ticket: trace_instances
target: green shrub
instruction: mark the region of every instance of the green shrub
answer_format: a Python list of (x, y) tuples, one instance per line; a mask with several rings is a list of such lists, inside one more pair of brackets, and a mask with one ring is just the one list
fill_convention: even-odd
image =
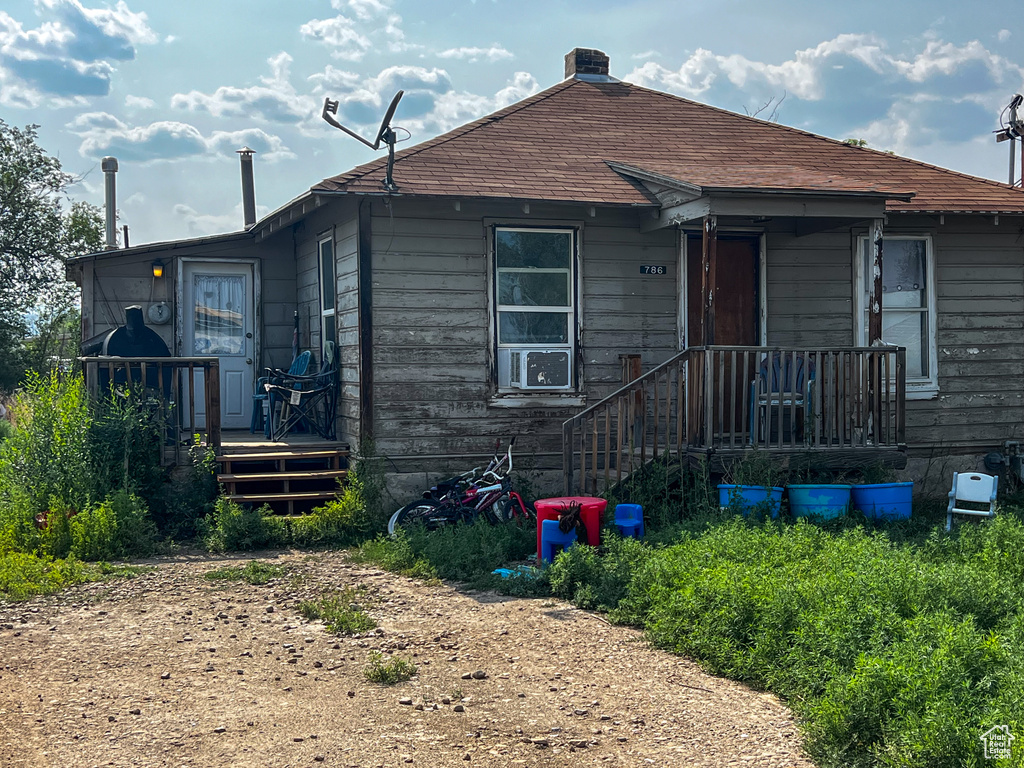
[(151, 514), (161, 534), (173, 539), (191, 539), (200, 534), (200, 521), (212, 514), (218, 494), (216, 475), (217, 463), (215, 454), (211, 448), (202, 444), (198, 434), (189, 449), (189, 464), (172, 477), (170, 481), (162, 486), (158, 501), (151, 506)]
[(626, 595), (633, 576), (652, 551), (636, 539), (620, 537), (605, 530), (605, 543), (600, 554), (597, 549), (587, 546), (572, 546), (558, 555), (550, 569), (549, 575), (552, 592), (558, 596), (572, 601), (582, 608), (609, 611), (615, 609)]
[(440, 578), (467, 581), (481, 574), (490, 574), (494, 569), (526, 558), (536, 552), (536, 532), (533, 528), (512, 523), (492, 525), (480, 518), (471, 524), (459, 524), (434, 531), (427, 531), (423, 526), (415, 526), (404, 533), (414, 557), (427, 561)]
[(101, 504), (94, 505), (71, 517), (69, 523), (71, 540), (70, 553), (78, 559), (90, 561), (150, 556), (155, 548), (156, 529), (142, 500), (121, 489)]
[(303, 600), (298, 607), (299, 613), (309, 620), (322, 620), (329, 632), (341, 635), (350, 635), (368, 631), (376, 628), (377, 624), (363, 609), (358, 602), (365, 595), (354, 589), (348, 588), (337, 594), (327, 596), (314, 600)]
[(357, 563), (372, 563), (386, 570), (410, 577), (428, 580), (435, 580), (439, 577), (433, 566), (425, 559), (417, 557), (404, 533), (400, 531), (392, 537), (382, 535), (372, 540), (365, 542), (351, 554), (351, 559)]
[(45, 377), (30, 375), (24, 389), (18, 393), (11, 407), (13, 432), (0, 446), (0, 522), (6, 522), (9, 502), (18, 495), (27, 503), (21, 510), (31, 516), (48, 511), (52, 498), (63, 505), (78, 509), (84, 508), (95, 496), (95, 484), (88, 440), (92, 419), (89, 409), (89, 401), (81, 376), (61, 376), (55, 372)]
[(270, 547), (283, 546), (288, 543), (287, 532), (287, 522), (264, 513), (265, 509), (245, 508), (222, 496), (217, 500), (209, 527), (205, 534), (205, 545), (213, 551), (245, 551)]
[(387, 685), (391, 685), (408, 680), (417, 673), (417, 668), (411, 660), (398, 657), (389, 658), (378, 652), (374, 651), (369, 654), (368, 664), (364, 671), (364, 675), (369, 681)]
[(32, 554), (16, 552), (10, 552), (5, 554), (0, 554), (0, 594), (9, 598), (18, 600), (37, 595), (53, 593), (72, 585), (89, 579), (82, 563), (73, 559), (56, 561)]

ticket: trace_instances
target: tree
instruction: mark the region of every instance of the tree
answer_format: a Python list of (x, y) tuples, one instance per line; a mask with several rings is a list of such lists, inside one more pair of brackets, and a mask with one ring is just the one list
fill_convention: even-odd
[(22, 377), (27, 363), (25, 341), (30, 329), (29, 311), (34, 310), (38, 313), (32, 328), (45, 327), (52, 320), (51, 311), (56, 310), (56, 317), (67, 315), (69, 301), (63, 266), (67, 258), (100, 249), (102, 242), (102, 218), (98, 208), (83, 202), (70, 202), (65, 190), (76, 180), (62, 169), (59, 160), (46, 154), (37, 142), (37, 126), (30, 125), (23, 129), (10, 126), (0, 119), (0, 390), (10, 388)]

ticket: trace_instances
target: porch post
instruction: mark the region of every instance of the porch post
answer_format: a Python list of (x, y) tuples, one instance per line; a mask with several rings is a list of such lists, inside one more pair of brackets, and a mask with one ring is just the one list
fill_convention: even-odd
[(883, 251), (883, 219), (873, 219), (870, 231), (871, 255), (871, 271), (872, 287), (868, 310), (869, 314), (868, 323), (868, 345), (872, 345), (882, 339), (882, 323), (883, 281), (882, 277)]
[(714, 345), (715, 339), (715, 316), (714, 297), (717, 284), (717, 215), (706, 215), (704, 219), (702, 249), (702, 263), (701, 267), (702, 277), (701, 293), (702, 305), (701, 321), (702, 329), (701, 339), (704, 346)]

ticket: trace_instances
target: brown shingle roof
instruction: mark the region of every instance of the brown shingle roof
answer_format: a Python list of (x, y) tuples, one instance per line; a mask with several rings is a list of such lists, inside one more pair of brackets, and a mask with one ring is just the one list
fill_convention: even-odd
[[(853, 146), (793, 128), (737, 114), (664, 93), (621, 82), (593, 82), (571, 78), (518, 103), (397, 154), (394, 177), (402, 195), (512, 198), (614, 205), (652, 205), (656, 202), (641, 184), (608, 164), (629, 166), (710, 190), (725, 188), (759, 190), (822, 191), (892, 195), (886, 207), (893, 211), (1024, 212), (1024, 190), (878, 151)], [(385, 162), (382, 158), (316, 184), (311, 190), (381, 194)]]

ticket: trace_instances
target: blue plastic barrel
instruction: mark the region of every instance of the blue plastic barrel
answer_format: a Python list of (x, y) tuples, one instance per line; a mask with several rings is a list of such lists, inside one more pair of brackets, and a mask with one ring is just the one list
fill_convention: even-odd
[(870, 519), (887, 521), (911, 519), (913, 482), (901, 482), (899, 483), (871, 484), (853, 486), (852, 492), (853, 506)]
[(805, 517), (814, 515), (824, 519), (833, 519), (846, 513), (850, 505), (852, 486), (844, 484), (811, 484), (807, 485), (790, 485), (786, 486), (789, 497), (789, 506), (794, 517)]
[(756, 509), (769, 509), (773, 518), (778, 516), (783, 491), (782, 487), (747, 486), (743, 485), (727, 485), (723, 484), (718, 486), (721, 507), (730, 508), (734, 503), (738, 505), (741, 511), (745, 515)]

